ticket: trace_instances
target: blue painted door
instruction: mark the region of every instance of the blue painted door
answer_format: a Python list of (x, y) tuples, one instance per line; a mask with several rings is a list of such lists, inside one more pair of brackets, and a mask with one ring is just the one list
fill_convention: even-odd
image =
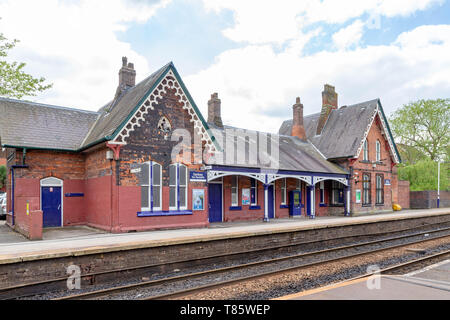
[(274, 217), (274, 187), (275, 186), (271, 185), (268, 188), (268, 217), (269, 219), (273, 219)]
[(209, 184), (208, 194), (209, 204), (209, 222), (222, 222), (222, 184)]
[(61, 200), (61, 187), (42, 187), (41, 192), (42, 200), (43, 222), (43, 227), (61, 227), (61, 207), (62, 209)]

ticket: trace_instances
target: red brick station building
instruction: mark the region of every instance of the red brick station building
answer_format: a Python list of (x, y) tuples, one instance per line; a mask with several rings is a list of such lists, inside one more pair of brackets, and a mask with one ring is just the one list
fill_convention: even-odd
[[(8, 174), (7, 191), (8, 197), (7, 224), (21, 232), (29, 232), (33, 228), (86, 225), (115, 233), (168, 228), (207, 227), (209, 223), (243, 220), (265, 220), (302, 216), (355, 215), (392, 210), (392, 205), (399, 201), (396, 165), (401, 161), (380, 101), (376, 99), (354, 105), (338, 107), (338, 98), (333, 86), (325, 85), (322, 95), (323, 104), (319, 113), (303, 117), (303, 106), (298, 97), (293, 107), (293, 119), (285, 121), (276, 135), (229, 127), (223, 124), (221, 118), (221, 102), (215, 93), (208, 103), (208, 120), (203, 117), (173, 64), (167, 64), (136, 85), (134, 65), (124, 57), (119, 74), (119, 84), (113, 100), (95, 112), (10, 99), (0, 98), (0, 135), (2, 148), (6, 153)], [(259, 155), (255, 161), (248, 160), (256, 154), (256, 145), (269, 146), (266, 154), (274, 155), (273, 142), (277, 143), (277, 165), (263, 160)], [(178, 128), (191, 135), (192, 142), (183, 141), (184, 150), (173, 158), (172, 153), (183, 137), (175, 136)], [(239, 143), (244, 145), (245, 153), (238, 150)]]

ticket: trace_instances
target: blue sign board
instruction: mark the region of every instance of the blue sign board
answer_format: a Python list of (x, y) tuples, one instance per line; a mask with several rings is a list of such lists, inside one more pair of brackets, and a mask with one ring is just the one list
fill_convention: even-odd
[(194, 181), (202, 182), (206, 182), (207, 180), (207, 174), (206, 172), (194, 171), (190, 171), (190, 181), (196, 182)]
[(385, 185), (391, 185), (391, 180), (389, 179), (385, 179)]

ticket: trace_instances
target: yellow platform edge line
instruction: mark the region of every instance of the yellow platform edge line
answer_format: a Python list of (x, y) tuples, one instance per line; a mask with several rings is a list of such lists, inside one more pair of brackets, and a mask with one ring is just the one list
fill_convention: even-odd
[(352, 280), (347, 280), (333, 284), (322, 287), (309, 290), (280, 297), (272, 299), (270, 300), (291, 300), (300, 297), (310, 295), (321, 292), (326, 291), (333, 289), (350, 285), (364, 281), (368, 281), (366, 280), (370, 277), (369, 276), (366, 277)]

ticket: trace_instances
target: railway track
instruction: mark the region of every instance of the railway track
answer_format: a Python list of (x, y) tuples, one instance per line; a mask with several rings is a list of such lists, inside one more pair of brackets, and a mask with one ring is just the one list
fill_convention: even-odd
[[(309, 252), (253, 262), (180, 275), (160, 279), (125, 285), (57, 298), (53, 300), (85, 299), (110, 298), (125, 293), (132, 293), (140, 290), (165, 286), (172, 284), (188, 282), (205, 277), (213, 277), (223, 274), (231, 273), (238, 270), (262, 267), (274, 266), (271, 270), (257, 273), (242, 277), (237, 277), (221, 281), (212, 281), (211, 283), (200, 285), (195, 285), (189, 288), (166, 293), (153, 295), (143, 298), (143, 300), (166, 299), (170, 299), (182, 297), (250, 280), (272, 276), (293, 271), (297, 269), (334, 262), (344, 259), (351, 258), (406, 246), (432, 240), (449, 237), (449, 233), (442, 235), (432, 237), (429, 235), (450, 230), (450, 227), (437, 230), (425, 231), (412, 234), (393, 237), (343, 246)], [(281, 262), (292, 261), (324, 255), (335, 254), (347, 250), (356, 249), (360, 249), (366, 246), (383, 244), (399, 240), (403, 240), (420, 236), (429, 236), (425, 239), (421, 239), (399, 244), (394, 244), (389, 246), (340, 255), (339, 257), (326, 258), (306, 263), (299, 263), (286, 267), (280, 268), (276, 268), (276, 264)], [(383, 271), (398, 269), (398, 266), (393, 266)], [(366, 274), (360, 277), (367, 276)]]
[[(253, 256), (258, 256), (272, 252), (281, 251), (289, 252), (292, 248), (294, 249), (299, 246), (309, 246), (319, 243), (332, 246), (334, 242), (352, 242), (359, 241), (360, 238), (368, 238), (368, 239), (385, 236), (391, 234), (410, 232), (414, 230), (418, 230), (435, 226), (442, 226), (442, 223), (430, 223), (406, 229), (400, 229), (387, 232), (382, 231), (368, 235), (343, 236), (325, 240), (314, 240), (306, 241), (302, 239), (298, 241), (293, 240), (288, 243), (275, 243), (274, 245), (250, 250), (246, 249), (240, 250), (235, 250), (231, 253), (224, 253), (201, 257), (188, 260), (180, 260), (176, 261), (155, 263), (130, 267), (131, 266), (110, 270), (82, 273), (81, 278), (82, 283), (92, 285), (102, 281), (103, 278), (121, 278), (132, 273), (135, 278), (139, 274), (150, 273), (158, 268), (165, 270), (178, 268), (180, 265), (187, 264), (190, 266), (203, 265), (216, 262), (222, 260), (236, 259), (241, 256), (247, 258)], [(66, 290), (67, 276), (24, 283), (7, 287), (0, 288), (0, 300), (24, 298), (30, 296), (34, 296), (47, 293), (51, 291)], [(441, 231), (450, 230), (450, 227), (446, 228), (441, 228)]]

